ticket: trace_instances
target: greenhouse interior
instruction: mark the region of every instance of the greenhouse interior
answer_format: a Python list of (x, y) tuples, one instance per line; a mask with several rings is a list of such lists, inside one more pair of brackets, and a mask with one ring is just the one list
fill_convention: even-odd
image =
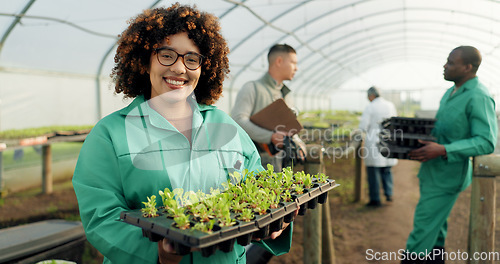
[[(345, 210), (355, 215), (367, 213), (359, 203), (366, 202), (368, 190), (363, 188), (364, 195), (357, 196), (350, 191), (341, 191), (341, 187), (355, 189), (354, 175), (346, 180), (338, 174), (355, 175), (357, 166), (345, 150), (351, 148), (352, 133), (346, 137), (338, 128), (351, 131), (358, 128), (362, 114), (370, 103), (366, 90), (376, 86), (381, 96), (394, 105), (399, 117), (433, 119), (440, 106), (441, 97), (455, 84), (443, 78), (443, 69), (453, 49), (460, 46), (474, 46), (483, 57), (477, 75), (496, 104), (500, 96), (500, 16), (500, 0), (186, 0), (104, 0), (0, 0), (0, 216), (0, 232), (25, 224), (27, 220), (14, 221), (5, 215), (9, 197), (16, 197), (15, 193), (37, 188), (41, 192), (47, 192), (46, 173), (54, 183), (71, 181), (82, 144), (91, 128), (103, 118), (131, 104), (133, 99), (116, 92), (112, 75), (119, 39), (134, 17), (148, 9), (170, 6), (175, 3), (193, 6), (218, 18), (220, 29), (229, 49), (229, 72), (224, 80), (222, 96), (213, 104), (230, 116), (239, 91), (247, 82), (259, 79), (268, 72), (268, 52), (274, 44), (287, 44), (295, 49), (297, 70), (292, 79), (283, 82), (290, 90), (298, 118), (304, 128), (314, 129), (308, 135), (331, 133), (327, 141), (304, 142), (322, 145), (325, 159), (337, 166), (349, 167), (348, 173), (336, 167), (330, 174), (341, 186), (334, 189), (332, 201), (347, 204)], [(332, 206), (332, 217), (341, 221), (332, 227), (333, 242), (325, 259), (336, 259), (336, 263), (365, 263), (370, 255), (367, 248), (384, 253), (404, 247), (413, 223), (408, 220), (400, 240), (386, 245), (346, 238), (360, 235), (347, 228), (366, 230), (363, 224), (353, 225)], [(416, 176), (420, 163), (402, 158), (393, 170), (395, 182), (404, 177), (408, 183), (406, 187), (416, 190), (407, 205), (396, 206), (397, 201), (383, 209), (392, 213), (373, 214), (369, 217), (391, 217), (401, 220), (395, 211), (398, 207), (411, 220), (418, 197), (418, 180)], [(450, 223), (450, 233), (461, 230), (459, 235), (448, 237), (448, 241), (455, 239), (446, 249), (451, 252), (470, 250), (468, 236), (470, 193), (459, 212), (451, 211), (455, 218), (466, 215), (466, 219)], [(83, 132), (70, 137), (40, 138), (36, 131), (51, 128), (72, 128)], [(270, 259), (270, 263), (306, 263), (306, 245), (301, 246), (299, 251)], [(492, 244), (500, 247), (500, 226), (497, 209), (493, 227)], [(59, 229), (80, 230), (73, 243), (84, 243), (79, 225), (57, 222)], [(32, 219), (57, 218), (57, 211), (74, 210), (50, 203), (50, 217)], [(380, 232), (385, 232), (384, 222), (373, 220)], [(481, 165), (488, 170), (497, 170), (496, 165)], [(268, 263), (263, 261), (246, 259), (248, 263)], [(31, 141), (21, 141), (26, 132)], [(492, 155), (500, 154), (498, 143)], [(354, 218), (368, 221), (367, 215)], [(391, 260), (373, 263), (400, 263)], [(497, 119), (498, 124), (498, 107), (493, 104)], [(498, 206), (500, 202), (498, 196), (492, 196)], [(85, 259), (82, 263), (100, 263)], [(350, 245), (364, 250), (347, 249)], [(343, 155), (337, 156), (344, 145)]]
[[(496, 86), (500, 39), (497, 1), (393, 1), (389, 0), (363, 1), (297, 1), (291, 0), (227, 1), (181, 1), (198, 7), (219, 17), (223, 33), (229, 45), (230, 74), (224, 84), (224, 95), (216, 105), (225, 111), (231, 110), (237, 92), (244, 83), (260, 76), (267, 70), (267, 50), (275, 43), (287, 43), (297, 50), (298, 70), (294, 79), (287, 84), (293, 91), (296, 104), (300, 110), (331, 109), (362, 110), (367, 103), (364, 92), (374, 84), (400, 104), (410, 99), (418, 101), (423, 110), (437, 110), (439, 97), (451, 84), (442, 79), (442, 68), (450, 51), (459, 45), (473, 45), (482, 52), (483, 62), (478, 73), (495, 98), (500, 92)], [(170, 5), (173, 1), (48, 1), (3, 1), (1, 12), (0, 72), (2, 79), (0, 95), (0, 130), (53, 125), (78, 124), (90, 124), (128, 103), (119, 95), (114, 95), (110, 77), (117, 38), (126, 27), (129, 19), (147, 8)]]

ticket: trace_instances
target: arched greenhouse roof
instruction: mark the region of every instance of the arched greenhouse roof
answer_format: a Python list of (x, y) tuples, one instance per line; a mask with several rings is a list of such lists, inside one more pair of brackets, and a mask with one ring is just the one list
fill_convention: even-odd
[[(297, 50), (299, 72), (289, 84), (297, 97), (324, 100), (328, 98), (328, 107), (334, 100), (335, 91), (346, 89), (365, 90), (372, 85), (380, 85), (388, 89), (424, 89), (446, 88), (453, 85), (442, 80), (442, 67), (450, 51), (456, 46), (465, 45), (475, 46), (482, 52), (483, 62), (477, 74), (495, 96), (499, 93), (494, 86), (498, 84), (500, 76), (496, 71), (500, 66), (500, 1), (490, 0), (314, 0), (204, 0), (200, 1), (177, 1), (184, 4), (196, 4), (199, 9), (212, 13), (219, 17), (224, 35), (230, 46), (230, 74), (225, 84), (225, 92), (236, 91), (246, 82), (259, 77), (268, 69), (266, 57), (269, 47), (276, 43), (287, 43)], [(127, 27), (127, 20), (148, 8), (171, 5), (175, 1), (91, 0), (0, 0), (0, 72), (35, 74), (95, 79), (94, 84), (88, 93), (97, 95), (98, 105), (105, 104), (101, 99), (102, 90), (112, 93), (101, 80), (108, 78), (111, 71), (117, 36)], [(229, 108), (235, 94), (229, 93), (224, 96)], [(0, 98), (5, 105), (6, 92), (0, 92)], [(314, 108), (312, 99), (305, 108)], [(104, 115), (103, 110), (97, 110), (97, 117)]]

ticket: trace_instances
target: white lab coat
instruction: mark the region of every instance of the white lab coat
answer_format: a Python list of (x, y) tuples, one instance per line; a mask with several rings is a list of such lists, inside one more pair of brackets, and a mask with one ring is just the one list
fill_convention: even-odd
[(387, 167), (397, 165), (397, 159), (389, 159), (382, 156), (379, 151), (377, 145), (379, 141), (379, 134), (381, 130), (381, 122), (386, 119), (397, 115), (397, 113), (394, 104), (381, 97), (377, 97), (366, 107), (362, 115), (359, 127), (362, 131), (366, 133), (365, 146), (363, 156), (366, 166), (373, 167)]

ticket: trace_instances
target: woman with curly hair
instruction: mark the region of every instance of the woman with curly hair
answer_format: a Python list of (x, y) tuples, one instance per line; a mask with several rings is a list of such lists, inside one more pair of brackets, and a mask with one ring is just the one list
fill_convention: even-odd
[[(115, 92), (134, 99), (128, 106), (105, 117), (97, 123), (87, 137), (81, 150), (73, 178), (74, 189), (78, 199), (81, 217), (88, 241), (105, 256), (103, 263), (245, 263), (245, 247), (236, 244), (231, 252), (226, 253), (219, 250), (209, 257), (203, 257), (199, 251), (194, 251), (184, 256), (177, 255), (169, 240), (164, 239), (156, 243), (143, 236), (141, 228), (118, 221), (121, 212), (142, 208), (142, 203), (165, 188), (208, 193), (228, 180), (228, 173), (241, 170), (258, 171), (263, 170), (258, 153), (249, 137), (229, 116), (212, 105), (221, 96), (223, 81), (228, 72), (228, 47), (220, 32), (219, 20), (213, 15), (176, 3), (170, 7), (147, 10), (133, 19), (119, 39), (112, 76), (116, 84)], [(269, 238), (256, 242), (275, 255), (284, 254), (291, 248), (291, 227), (272, 233)], [(163, 202), (157, 194), (157, 205)]]

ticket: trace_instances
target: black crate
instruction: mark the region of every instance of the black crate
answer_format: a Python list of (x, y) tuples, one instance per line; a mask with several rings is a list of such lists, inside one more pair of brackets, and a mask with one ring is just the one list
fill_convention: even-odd
[(328, 179), (326, 183), (321, 184), (317, 183), (311, 188), (301, 195), (295, 195), (293, 202), (283, 202), (279, 208), (275, 209), (270, 209), (268, 213), (264, 215), (257, 215), (253, 221), (247, 222), (241, 221), (236, 219), (237, 214), (231, 214), (231, 218), (235, 219), (237, 224), (229, 227), (222, 227), (214, 226), (214, 231), (211, 233), (207, 233), (197, 230), (182, 230), (173, 226), (174, 220), (165, 216), (163, 209), (159, 209), (160, 216), (152, 218), (144, 217), (140, 210), (126, 211), (121, 213), (120, 219), (124, 222), (142, 228), (144, 236), (155, 242), (165, 238), (169, 239), (173, 244), (178, 254), (186, 254), (190, 252), (191, 248), (200, 248), (203, 256), (207, 257), (211, 255), (218, 249), (227, 252), (231, 251), (235, 242), (244, 246), (250, 243), (251, 238), (262, 238), (267, 236), (272, 232), (279, 230), (284, 222), (288, 223), (293, 221), (294, 212), (298, 209), (302, 207), (303, 211), (316, 208), (317, 203), (324, 203), (326, 200), (327, 192), (338, 186), (334, 180)]
[(378, 146), (381, 155), (387, 158), (406, 159), (410, 159), (408, 155), (409, 152), (417, 148), (415, 147), (403, 147), (389, 144), (379, 143)]
[(417, 134), (430, 135), (435, 123), (436, 119), (426, 118), (419, 118), (397, 117), (392, 117), (385, 120), (381, 123), (383, 129), (393, 132), (407, 134), (405, 133), (412, 134)]
[(420, 140), (427, 141), (436, 141), (436, 138), (430, 135), (419, 134), (401, 133), (389, 131), (384, 131), (380, 133), (380, 142), (383, 142), (387, 144), (401, 147), (418, 148), (424, 145), (418, 141)]
[(383, 129), (379, 135), (380, 142), (378, 146), (380, 153), (386, 158), (409, 159), (408, 153), (412, 150), (422, 147), (424, 145), (418, 141), (420, 140), (427, 141), (436, 141), (435, 137), (431, 136), (431, 132), (434, 127), (436, 119), (423, 118), (392, 117), (385, 120), (381, 123)]

